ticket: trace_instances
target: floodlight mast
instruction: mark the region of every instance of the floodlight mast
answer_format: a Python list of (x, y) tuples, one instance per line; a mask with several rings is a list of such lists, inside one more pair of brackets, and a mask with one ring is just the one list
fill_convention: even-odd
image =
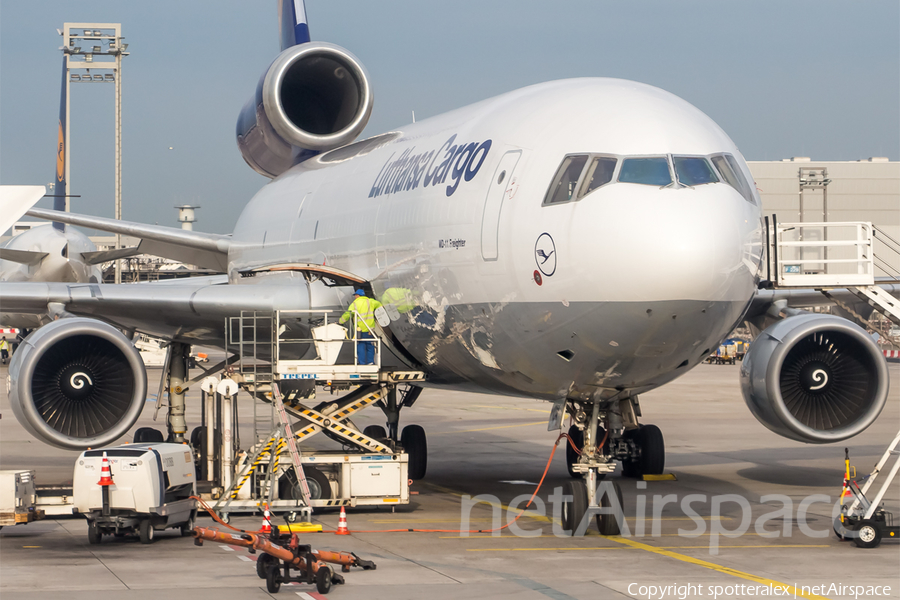
[[(113, 82), (115, 86), (115, 104), (114, 108), (115, 134), (115, 163), (114, 167), (115, 179), (115, 218), (120, 221), (122, 217), (121, 193), (122, 189), (121, 180), (122, 161), (121, 156), (121, 87), (122, 57), (127, 55), (128, 44), (124, 44), (120, 23), (65, 23), (61, 33), (65, 44), (60, 48), (64, 52), (66, 63), (66, 90), (65, 173), (66, 181), (70, 182), (71, 155), (70, 150), (70, 82)], [(115, 260), (115, 283), (121, 283), (122, 260)], [(122, 247), (120, 234), (116, 234), (115, 249)], [(65, 198), (65, 211), (70, 211), (70, 200)], [(95, 61), (95, 57), (112, 57), (114, 60), (103, 60)], [(111, 71), (111, 73), (92, 74), (90, 70), (99, 71)], [(82, 60), (73, 60), (74, 57), (82, 57)], [(78, 41), (83, 42), (82, 46), (76, 45)], [(73, 70), (85, 72), (72, 73)]]

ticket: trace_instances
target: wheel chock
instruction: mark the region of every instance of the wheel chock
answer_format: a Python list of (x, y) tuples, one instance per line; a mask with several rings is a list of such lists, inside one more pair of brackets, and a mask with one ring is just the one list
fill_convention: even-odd
[(676, 481), (677, 479), (674, 473), (664, 473), (666, 474), (654, 475), (646, 474), (642, 476), (643, 481)]

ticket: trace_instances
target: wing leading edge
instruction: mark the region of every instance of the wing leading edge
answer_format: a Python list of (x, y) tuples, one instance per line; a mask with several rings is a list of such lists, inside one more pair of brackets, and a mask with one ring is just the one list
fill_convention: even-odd
[(278, 283), (260, 283), (237, 285), (224, 283), (225, 276), (181, 280), (167, 284), (154, 283), (130, 285), (15, 282), (3, 284), (3, 313), (49, 314), (53, 317), (80, 316), (96, 318), (126, 330), (137, 331), (161, 338), (194, 344), (223, 345), (226, 318), (240, 315), (242, 311), (308, 310), (308, 294), (299, 293), (298, 286), (305, 286), (305, 281), (292, 278)]

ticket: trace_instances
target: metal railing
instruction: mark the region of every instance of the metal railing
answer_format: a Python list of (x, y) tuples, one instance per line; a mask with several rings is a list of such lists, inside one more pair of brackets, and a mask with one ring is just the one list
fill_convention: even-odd
[[(351, 311), (351, 327), (350, 332), (331, 315), (337, 311), (327, 310), (293, 310), (275, 312), (275, 326), (278, 333), (275, 346), (275, 365), (289, 361), (292, 367), (346, 366), (379, 368), (381, 364), (382, 348), (382, 341), (374, 332), (370, 331), (371, 338), (361, 336), (360, 325), (362, 320), (357, 312)], [(362, 363), (359, 354), (360, 342), (372, 344), (373, 352), (373, 363)], [(340, 355), (348, 341), (352, 349), (352, 361)], [(308, 332), (308, 335), (293, 337), (285, 336), (288, 331)], [(297, 329), (290, 329), (293, 324)]]
[(874, 285), (873, 225), (868, 222), (779, 223), (773, 217), (768, 233), (770, 279), (774, 276), (775, 283), (781, 287), (841, 287)]

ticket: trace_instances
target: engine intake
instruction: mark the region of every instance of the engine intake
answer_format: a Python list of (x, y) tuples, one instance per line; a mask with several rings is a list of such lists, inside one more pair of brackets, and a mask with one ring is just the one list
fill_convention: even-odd
[(253, 98), (242, 109), (237, 125), (238, 146), (244, 158), (251, 167), (264, 176), (275, 177), (293, 166), (298, 151), (320, 152), (329, 150), (351, 143), (365, 128), (372, 111), (373, 97), (366, 71), (356, 57), (341, 47), (329, 43), (312, 42), (289, 47), (279, 55), (260, 80)]
[(881, 350), (864, 330), (848, 320), (830, 315), (807, 314), (789, 317), (764, 330), (750, 348), (741, 366), (741, 386), (745, 401), (756, 418), (769, 429), (785, 437), (803, 442), (818, 443), (838, 442), (858, 434), (874, 422), (884, 407), (889, 389), (889, 376)]
[(146, 399), (146, 373), (139, 353), (125, 336), (112, 326), (93, 319), (83, 318), (70, 318), (53, 322), (35, 331), (25, 339), (13, 356), (9, 370), (11, 407), (17, 419), (31, 434), (49, 444), (66, 449), (82, 449), (109, 444), (124, 435), (137, 421)]

